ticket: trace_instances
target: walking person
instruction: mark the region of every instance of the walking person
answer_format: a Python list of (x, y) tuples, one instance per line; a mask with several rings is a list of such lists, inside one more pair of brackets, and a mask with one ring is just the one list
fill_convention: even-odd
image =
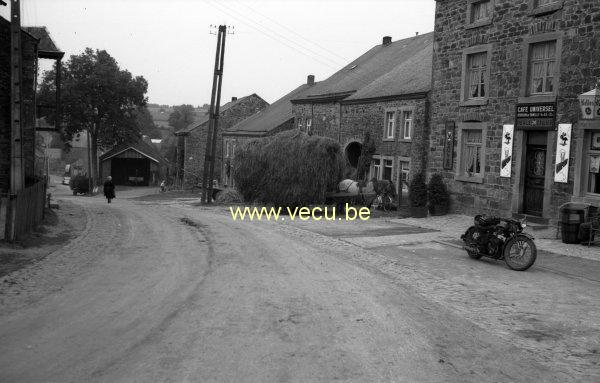
[(111, 199), (115, 198), (115, 187), (112, 181), (112, 177), (108, 176), (106, 181), (104, 182), (104, 186), (103, 191), (108, 203), (111, 203)]

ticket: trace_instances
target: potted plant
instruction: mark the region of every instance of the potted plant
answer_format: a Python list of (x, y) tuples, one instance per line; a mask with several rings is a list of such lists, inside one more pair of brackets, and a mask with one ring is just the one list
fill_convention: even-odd
[(443, 215), (447, 214), (449, 205), (449, 195), (445, 184), (442, 177), (439, 173), (435, 173), (431, 178), (427, 187), (429, 214), (436, 216)]
[(428, 210), (427, 207), (427, 186), (425, 182), (425, 177), (423, 173), (419, 173), (414, 176), (410, 182), (409, 189), (409, 194), (410, 212), (412, 217), (421, 218), (427, 217)]

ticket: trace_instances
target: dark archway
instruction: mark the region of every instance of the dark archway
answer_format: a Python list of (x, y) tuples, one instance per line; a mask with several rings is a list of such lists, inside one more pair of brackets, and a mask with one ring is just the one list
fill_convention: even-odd
[(353, 141), (346, 146), (345, 153), (347, 159), (349, 164), (353, 167), (356, 168), (358, 165), (359, 160), (362, 150), (362, 144), (356, 141)]

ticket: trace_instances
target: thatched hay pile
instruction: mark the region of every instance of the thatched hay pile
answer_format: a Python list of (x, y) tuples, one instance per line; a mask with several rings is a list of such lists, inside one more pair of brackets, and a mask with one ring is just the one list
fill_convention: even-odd
[(280, 133), (275, 136), (253, 140), (249, 142), (237, 151), (233, 165), (233, 175), (237, 188), (243, 196), (246, 201), (252, 201), (279, 206), (288, 206), (293, 207), (324, 203), (326, 191), (335, 191), (338, 183), (343, 178), (344, 160), (340, 145), (332, 139), (315, 136), (309, 136), (304, 133), (294, 130)]
[(221, 204), (232, 203), (240, 203), (244, 202), (243, 199), (242, 195), (235, 189), (231, 188), (227, 188), (217, 193), (215, 200), (216, 202)]

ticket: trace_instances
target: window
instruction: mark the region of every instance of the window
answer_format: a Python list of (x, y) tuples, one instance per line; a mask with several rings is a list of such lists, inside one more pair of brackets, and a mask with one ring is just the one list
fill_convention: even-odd
[(310, 135), (312, 133), (311, 130), (312, 122), (312, 118), (307, 118), (306, 121), (306, 132)]
[(402, 183), (402, 185), (407, 184), (409, 181), (410, 166), (410, 162), (401, 160), (399, 163), (400, 171), (400, 179)]
[(405, 111), (404, 110), (403, 115), (402, 137), (402, 138), (406, 140), (410, 140), (412, 137), (412, 132), (413, 122), (412, 111)]
[(388, 111), (385, 115), (385, 116), (384, 139), (389, 140), (394, 138), (395, 125), (395, 121), (396, 113), (392, 111)]
[(486, 81), (488, 68), (487, 67), (487, 52), (483, 52), (469, 55), (467, 60), (468, 64), (467, 73), (467, 92), (466, 99), (481, 99), (486, 97)]
[(529, 59), (530, 94), (551, 94), (555, 91), (556, 55), (556, 41), (549, 41), (533, 44), (531, 45), (531, 49)]
[(468, 0), (467, 7), (467, 22), (466, 29), (479, 27), (491, 24), (492, 20), (492, 16), (494, 7), (494, 0)]
[(386, 180), (392, 181), (393, 161), (394, 160), (388, 159), (384, 159), (383, 162), (383, 173), (381, 179)]
[(588, 163), (588, 179), (587, 192), (594, 194), (600, 194), (600, 131), (591, 133), (590, 147), (589, 154), (587, 159)]
[(492, 44), (477, 46), (468, 48), (463, 51), (463, 74), (461, 82), (461, 106), (477, 106), (487, 104), (490, 88), (490, 76), (491, 58)]
[(485, 168), (486, 134), (487, 136), (486, 124), (475, 122), (463, 122), (457, 124), (458, 128), (458, 165), (455, 179), (461, 181), (470, 182), (483, 183)]
[(469, 175), (478, 175), (482, 173), (481, 159), (482, 151), (482, 135), (481, 131), (473, 130), (466, 130), (464, 136), (464, 145), (463, 152), (464, 150), (463, 172)]
[(535, 6), (538, 7), (546, 6), (554, 4), (560, 2), (557, 0), (535, 0)]
[(302, 131), (303, 129), (303, 121), (301, 117), (299, 118), (298, 119), (298, 129)]
[(372, 178), (381, 179), (381, 159), (379, 158), (374, 158), (372, 159), (371, 168), (371, 173), (369, 178), (372, 179)]
[(472, 4), (471, 9), (471, 23), (475, 23), (479, 21), (483, 21), (490, 18), (491, 10), (490, 8), (491, 2), (489, 0), (485, 1), (480, 1)]

